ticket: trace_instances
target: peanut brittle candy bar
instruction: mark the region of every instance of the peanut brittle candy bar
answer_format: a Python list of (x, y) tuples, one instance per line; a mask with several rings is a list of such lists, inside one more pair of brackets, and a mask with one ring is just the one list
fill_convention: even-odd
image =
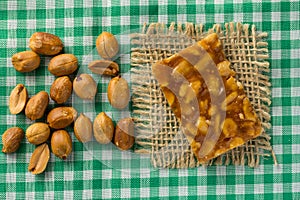
[(181, 122), (181, 128), (190, 143), (193, 152), (201, 164), (205, 163), (214, 158), (234, 148), (244, 144), (251, 139), (255, 138), (261, 134), (262, 128), (261, 123), (243, 89), (242, 84), (235, 79), (235, 72), (230, 69), (230, 63), (226, 58), (220, 41), (217, 34), (213, 33), (208, 35), (203, 39), (195, 44), (168, 58), (158, 62), (152, 66), (153, 74), (158, 81), (166, 99), (176, 117)]

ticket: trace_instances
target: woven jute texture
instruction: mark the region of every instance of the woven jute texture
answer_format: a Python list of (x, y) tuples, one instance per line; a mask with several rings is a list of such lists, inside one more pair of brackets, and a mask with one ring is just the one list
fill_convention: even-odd
[(244, 145), (228, 152), (211, 161), (208, 165), (227, 165), (231, 164), (238, 165), (246, 165), (254, 167), (259, 165), (261, 157), (273, 157), (276, 165), (276, 159), (270, 143), (270, 137), (266, 131), (271, 127), (270, 122), (269, 105), (271, 104), (270, 95), (270, 84), (268, 75), (269, 71), (268, 54), (267, 43), (264, 39), (268, 34), (264, 32), (257, 32), (254, 25), (243, 24), (239, 23), (227, 23), (223, 25), (215, 24), (211, 29), (205, 30), (204, 25), (188, 23), (184, 24), (178, 24), (172, 23), (168, 28), (164, 24), (154, 23), (149, 25), (144, 24), (141, 33), (132, 34), (131, 64), (132, 66), (131, 70), (133, 114), (135, 118), (137, 134), (136, 141), (139, 147), (135, 152), (151, 154), (151, 161), (154, 167), (171, 168), (179, 168), (196, 167), (200, 165), (195, 158), (187, 140), (180, 130), (180, 125), (168, 104), (157, 82), (152, 74), (151, 67), (156, 61), (164, 59), (172, 55), (202, 39), (207, 34), (213, 32), (217, 32), (222, 43), (227, 59), (231, 62), (232, 68), (236, 73), (236, 77), (243, 85), (245, 91), (258, 115), (262, 122), (263, 130), (261, 136), (248, 142)]

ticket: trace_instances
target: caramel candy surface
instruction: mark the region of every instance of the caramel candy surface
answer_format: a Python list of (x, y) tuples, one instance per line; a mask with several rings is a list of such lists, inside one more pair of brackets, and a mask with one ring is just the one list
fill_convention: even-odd
[(205, 163), (214, 158), (230, 150), (243, 144), (251, 139), (255, 138), (261, 134), (262, 128), (261, 123), (243, 89), (242, 84), (234, 78), (235, 72), (230, 69), (230, 62), (226, 59), (221, 42), (216, 33), (207, 35), (204, 39), (174, 55), (168, 58), (154, 64), (152, 68), (154, 76), (158, 81), (167, 101), (178, 120), (181, 122), (181, 128), (189, 141), (193, 152), (197, 158), (201, 163)]

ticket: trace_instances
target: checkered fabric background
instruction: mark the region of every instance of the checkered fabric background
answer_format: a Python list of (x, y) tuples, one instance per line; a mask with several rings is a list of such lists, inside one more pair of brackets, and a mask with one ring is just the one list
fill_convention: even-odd
[[(276, 1), (272, 2), (250, 1), (219, 1), (204, 3), (197, 0), (160, 1), (142, 0), (123, 1), (118, 3), (108, 1), (78, 0), (55, 1), (51, 0), (35, 2), (31, 0), (17, 1), (0, 1), (0, 131), (1, 135), (7, 128), (17, 125), (25, 129), (32, 123), (22, 114), (16, 115), (10, 115), (7, 105), (10, 92), (17, 83), (25, 83), (31, 96), (41, 90), (49, 91), (54, 78), (48, 71), (46, 67), (50, 58), (42, 58), (40, 68), (31, 73), (22, 74), (15, 71), (11, 63), (11, 56), (15, 53), (28, 49), (28, 41), (32, 33), (39, 31), (46, 31), (57, 35), (62, 38), (65, 46), (64, 51), (75, 54), (81, 63), (95, 47), (96, 36), (103, 31), (107, 31), (117, 34), (140, 27), (144, 22), (163, 22), (169, 24), (173, 22), (185, 22), (202, 23), (209, 27), (213, 24), (234, 21), (239, 21), (256, 25), (258, 31), (265, 31), (269, 33), (268, 41), (269, 45), (272, 89), (272, 128), (269, 132), (272, 137), (272, 143), (278, 160), (279, 166), (274, 166), (271, 158), (264, 160), (259, 168), (254, 169), (246, 167), (222, 166), (195, 169), (175, 170), (169, 170), (165, 169), (155, 170), (145, 167), (141, 164), (137, 169), (123, 171), (108, 167), (90, 155), (83, 145), (77, 141), (72, 132), (73, 144), (73, 153), (66, 162), (52, 156), (45, 173), (37, 176), (31, 175), (27, 170), (27, 165), (34, 147), (24, 139), (18, 152), (10, 155), (0, 154), (0, 199), (39, 199), (43, 198), (50, 199), (72, 198), (81, 199), (155, 198), (190, 199), (260, 199), (300, 199), (300, 38), (300, 3), (296, 1)], [(105, 88), (107, 83), (100, 82), (97, 98), (105, 102)], [(129, 65), (122, 68), (122, 72), (128, 71)], [(104, 109), (100, 106), (99, 110)]]

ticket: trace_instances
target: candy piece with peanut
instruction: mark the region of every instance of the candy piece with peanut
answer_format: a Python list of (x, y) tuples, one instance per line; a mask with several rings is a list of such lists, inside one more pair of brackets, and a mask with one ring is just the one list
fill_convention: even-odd
[(158, 81), (166, 99), (175, 115), (180, 122), (182, 129), (190, 143), (193, 153), (201, 163), (205, 163), (214, 158), (250, 140), (259, 136), (262, 130), (261, 123), (243, 89), (242, 84), (234, 78), (235, 73), (230, 67), (230, 63), (226, 58), (220, 41), (216, 33), (212, 33), (194, 45), (183, 50), (177, 54), (156, 63), (152, 67), (154, 76)]

